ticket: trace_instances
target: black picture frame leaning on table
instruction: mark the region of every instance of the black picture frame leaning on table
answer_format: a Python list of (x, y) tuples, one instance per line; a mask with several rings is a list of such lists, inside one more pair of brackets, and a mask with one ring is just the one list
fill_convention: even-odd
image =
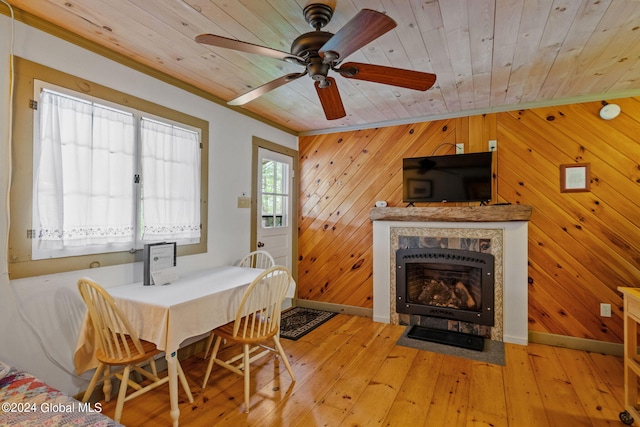
[(160, 243), (145, 244), (143, 251), (143, 267), (144, 271), (143, 276), (143, 285), (146, 286), (156, 284), (152, 273), (176, 267), (177, 261), (177, 246), (176, 242), (162, 242)]

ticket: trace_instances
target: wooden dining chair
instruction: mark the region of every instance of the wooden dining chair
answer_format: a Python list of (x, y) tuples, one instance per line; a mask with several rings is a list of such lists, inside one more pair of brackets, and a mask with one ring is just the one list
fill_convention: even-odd
[[(238, 265), (241, 267), (257, 268), (262, 269), (267, 269), (275, 265), (275, 262), (272, 256), (269, 252), (261, 250), (257, 250), (249, 253), (242, 259)], [(214, 335), (212, 330), (206, 343), (203, 358), (206, 359), (210, 349), (213, 342)]]
[[(289, 362), (279, 340), (279, 331), (282, 305), (291, 282), (291, 276), (289, 270), (283, 266), (274, 266), (259, 275), (249, 286), (243, 296), (234, 321), (214, 329), (216, 340), (203, 382), (203, 388), (206, 387), (214, 363), (244, 377), (244, 397), (245, 405), (244, 412), (248, 413), (250, 405), (250, 363), (272, 352), (280, 357), (294, 383), (295, 377)], [(223, 339), (233, 343), (242, 344), (242, 352), (226, 360), (218, 359), (218, 352)], [(273, 342), (275, 349), (265, 345), (269, 340)]]
[[(169, 376), (158, 378), (154, 357), (162, 352), (153, 343), (139, 339), (129, 322), (108, 292), (101, 286), (90, 279), (85, 278), (78, 280), (78, 288), (87, 308), (97, 339), (97, 346), (95, 354), (99, 364), (83, 397), (83, 402), (87, 402), (91, 396), (96, 385), (101, 378), (104, 382), (103, 389), (107, 403), (111, 397), (111, 378), (115, 377), (121, 380), (117, 401), (114, 420), (118, 423), (121, 417), (124, 403), (153, 389), (168, 382)], [(179, 362), (177, 362), (178, 375), (182, 386), (188, 397), (190, 403), (194, 401), (187, 381)], [(151, 380), (149, 384), (142, 386), (131, 379), (129, 374), (132, 370), (139, 373), (146, 379)], [(124, 368), (115, 372), (111, 372), (112, 366), (124, 366)], [(127, 395), (127, 387), (132, 387), (135, 391)], [(151, 372), (141, 367), (147, 364), (151, 367)]]
[(249, 253), (240, 261), (239, 266), (244, 267), (267, 269), (275, 265), (275, 262), (272, 256), (269, 252), (262, 250), (258, 250)]

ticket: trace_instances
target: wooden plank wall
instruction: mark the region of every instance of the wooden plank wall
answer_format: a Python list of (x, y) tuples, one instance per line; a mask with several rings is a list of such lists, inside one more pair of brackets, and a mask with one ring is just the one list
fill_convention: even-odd
[[(466, 152), (485, 151), (489, 139), (497, 139), (497, 201), (533, 205), (533, 214), (529, 226), (529, 330), (620, 343), (623, 335), (622, 302), (617, 286), (640, 286), (640, 97), (615, 100), (624, 112), (614, 120), (604, 121), (597, 115), (603, 103), (595, 102), (501, 113), (334, 134), (302, 137), (300, 141), (299, 272), (299, 298), (367, 308), (372, 308), (372, 226), (368, 215), (376, 200), (386, 200), (390, 206), (402, 206), (401, 166), (403, 157), (449, 154), (455, 153), (454, 143), (464, 142)], [(560, 193), (560, 164), (591, 163), (591, 192)], [(599, 317), (600, 302), (612, 304), (612, 318)]]

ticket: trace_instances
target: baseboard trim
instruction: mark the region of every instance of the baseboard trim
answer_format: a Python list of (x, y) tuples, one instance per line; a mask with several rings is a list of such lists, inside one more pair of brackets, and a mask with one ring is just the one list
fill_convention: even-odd
[(578, 350), (600, 353), (609, 355), (620, 356), (624, 356), (624, 346), (620, 343), (614, 343), (590, 339), (566, 336), (541, 332), (529, 331), (529, 342)]
[(316, 301), (297, 299), (294, 304), (294, 306), (306, 308), (309, 308), (339, 313), (371, 318), (373, 317), (373, 309), (339, 304)]

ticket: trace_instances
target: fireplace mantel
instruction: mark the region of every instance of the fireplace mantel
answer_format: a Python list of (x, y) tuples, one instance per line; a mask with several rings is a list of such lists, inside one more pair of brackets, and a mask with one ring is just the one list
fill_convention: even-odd
[(436, 222), (440, 221), (445, 222), (495, 222), (518, 221), (529, 221), (533, 207), (526, 205), (510, 204), (508, 205), (472, 206), (458, 207), (375, 207), (370, 210), (370, 219), (373, 221), (415, 221)]

